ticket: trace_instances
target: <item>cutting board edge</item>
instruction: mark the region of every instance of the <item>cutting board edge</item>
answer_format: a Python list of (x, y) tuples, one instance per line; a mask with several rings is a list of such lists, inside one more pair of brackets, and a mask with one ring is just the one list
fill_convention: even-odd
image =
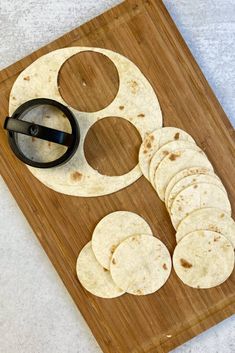
[[(17, 68), (18, 71), (15, 73), (13, 72), (11, 76), (8, 76), (8, 71), (11, 71), (14, 66), (22, 65), (20, 64), (28, 59), (32, 60), (31, 56), (35, 57), (36, 60), (38, 50), (39, 51), (45, 50), (45, 52), (52, 50), (51, 46), (57, 46), (58, 40), (65, 40), (66, 44), (64, 46), (71, 44), (70, 36), (74, 34), (74, 39), (71, 41), (74, 41), (78, 35), (76, 31), (83, 28), (89, 27), (89, 21), (83, 25), (78, 28), (80, 29), (74, 29), (74, 30), (55, 40), (51, 43), (37, 50), (33, 53), (20, 60), (16, 63), (1, 71), (0, 73), (0, 84), (9, 79), (20, 72), (24, 68)], [(195, 333), (191, 331), (193, 327), (197, 325), (197, 324), (190, 326), (179, 334), (180, 335), (175, 336), (175, 341), (173, 338), (160, 345), (159, 350), (161, 346), (165, 353), (169, 350), (165, 350), (168, 344), (168, 342), (172, 343), (171, 350), (180, 344), (173, 344), (178, 340), (182, 343), (186, 342), (183, 336), (187, 331), (188, 333), (187, 341), (189, 336), (191, 337), (195, 336)], [(214, 325), (214, 321), (212, 325), (207, 324), (206, 323), (209, 319), (213, 318), (217, 323), (221, 321), (220, 313), (225, 309), (231, 310), (226, 317), (224, 315), (223, 319), (227, 318), (233, 314), (232, 310), (233, 303), (230, 303), (227, 307), (220, 310), (211, 315), (200, 322), (205, 322), (206, 327), (208, 328)], [(229, 128), (232, 127), (231, 123), (226, 116), (224, 112), (221, 115), (221, 119)], [(96, 19), (103, 17), (107, 12), (110, 12), (119, 7), (123, 6), (124, 2), (111, 9), (105, 13), (95, 18)], [(199, 325), (198, 329), (195, 331), (197, 335), (204, 330)], [(189, 50), (192, 60), (196, 62), (186, 43), (184, 42), (185, 47)], [(223, 110), (215, 95), (214, 94), (215, 99), (218, 103), (223, 112)], [(128, 3), (136, 3), (136, 1), (129, 0)], [(152, 349), (147, 353), (155, 353)], [(181, 36), (177, 28), (176, 29), (180, 36)], [(37, 238), (39, 238), (37, 234), (35, 231)], [(26, 62), (25, 65), (29, 65)], [(7, 77), (4, 79), (4, 75)], [(4, 80), (1, 80), (2, 76)], [(214, 91), (211, 89), (212, 93)], [(70, 289), (66, 288), (68, 291)], [(88, 324), (90, 327), (89, 321)], [(20, 203), (16, 202), (20, 205)], [(182, 338), (180, 338), (181, 336), (182, 334)], [(159, 347), (155, 347), (155, 349)], [(196, 64), (198, 67), (197, 63)]]

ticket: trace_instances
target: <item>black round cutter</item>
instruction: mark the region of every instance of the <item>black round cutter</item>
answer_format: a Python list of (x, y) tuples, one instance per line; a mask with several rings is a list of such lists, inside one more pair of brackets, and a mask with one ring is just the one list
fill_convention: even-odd
[[(8, 130), (9, 140), (10, 147), (16, 156), (24, 163), (33, 167), (42, 168), (50, 168), (66, 163), (74, 154), (78, 147), (80, 139), (80, 132), (77, 120), (71, 111), (64, 105), (54, 100), (43, 98), (39, 98), (28, 101), (20, 106), (13, 114), (12, 117), (7, 117), (4, 123), (4, 129)], [(55, 160), (47, 162), (40, 162), (31, 159), (25, 155), (19, 145), (18, 140), (18, 134), (22, 134), (47, 141), (68, 147), (64, 154)], [(38, 106), (43, 106), (45, 105), (54, 107), (62, 112), (69, 122), (71, 127), (71, 133), (69, 133), (34, 123), (22, 120), (27, 113)]]

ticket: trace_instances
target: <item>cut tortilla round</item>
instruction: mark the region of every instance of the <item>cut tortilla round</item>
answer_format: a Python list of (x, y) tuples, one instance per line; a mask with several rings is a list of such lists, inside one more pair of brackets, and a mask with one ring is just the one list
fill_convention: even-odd
[(231, 216), (231, 206), (227, 194), (217, 186), (212, 184), (205, 183), (201, 183), (192, 185), (184, 189), (176, 196), (174, 200), (170, 211), (170, 215), (172, 223), (176, 231), (181, 221), (192, 212), (198, 209), (204, 208), (211, 207), (217, 208)]
[(196, 151), (201, 151), (201, 150), (195, 143), (188, 141), (184, 141), (178, 140), (180, 141), (176, 141), (170, 142), (161, 147), (153, 156), (150, 163), (149, 168), (149, 179), (152, 185), (155, 187), (154, 183), (155, 173), (160, 163), (166, 156), (175, 151), (179, 151), (187, 149), (198, 150)]
[(205, 183), (217, 185), (218, 187), (226, 193), (226, 191), (222, 183), (219, 179), (219, 178), (215, 176), (215, 174), (210, 175), (202, 174), (196, 174), (198, 175), (193, 175), (185, 177), (177, 182), (174, 186), (173, 186), (167, 200), (165, 197), (166, 208), (167, 206), (168, 211), (170, 211), (173, 202), (178, 193), (179, 193), (184, 189), (191, 185), (192, 185), (200, 183)]
[(165, 192), (165, 200), (166, 202), (173, 187), (178, 181), (185, 177), (192, 175), (201, 174), (212, 175), (219, 179), (217, 175), (214, 173), (213, 169), (209, 169), (202, 167), (193, 167), (191, 168), (187, 168), (182, 170), (173, 176), (168, 184), (166, 189)]
[(204, 208), (196, 210), (191, 213), (180, 222), (176, 235), (176, 239), (177, 243), (182, 239), (188, 234), (194, 231), (201, 230), (207, 230), (214, 231), (221, 234), (229, 240), (232, 244), (235, 249), (235, 223), (233, 219), (228, 215), (220, 210), (215, 208)]
[(152, 133), (148, 134), (141, 144), (139, 152), (139, 165), (144, 176), (149, 180), (149, 167), (151, 159), (156, 151), (160, 148), (167, 143), (174, 141), (180, 140), (189, 141), (195, 143), (193, 139), (189, 134), (182, 130), (174, 127), (165, 127), (153, 131)]
[(231, 274), (234, 268), (234, 251), (230, 242), (221, 234), (211, 231), (195, 231), (184, 237), (176, 246), (173, 256), (173, 266), (178, 277), (187, 285), (194, 288), (211, 288), (219, 285), (226, 281)]
[(119, 288), (116, 285), (113, 281), (109, 271), (105, 269), (100, 265), (96, 259), (91, 246), (91, 241), (83, 247), (78, 257), (76, 267), (77, 276), (79, 280), (83, 287), (91, 293), (99, 297), (104, 298), (115, 298), (125, 293)]
[(96, 257), (98, 261), (104, 268), (109, 269), (110, 265), (111, 258), (117, 246), (124, 240), (130, 236), (137, 234), (152, 234), (151, 228), (145, 220), (137, 214), (132, 212), (122, 211), (118, 211), (109, 214), (102, 219), (96, 226), (92, 236), (92, 248)]
[[(56, 50), (42, 56), (21, 72), (14, 83), (10, 94), (9, 109), (9, 114), (11, 114), (22, 104), (29, 100), (39, 97), (53, 99), (67, 106), (59, 91), (58, 84), (58, 75), (63, 64), (74, 55), (79, 53), (88, 51), (103, 54), (111, 60), (117, 69), (119, 77), (119, 88), (116, 96), (110, 105), (99, 111), (93, 112), (82, 112), (70, 107), (69, 107), (77, 119), (80, 127), (80, 143), (76, 152), (68, 162), (62, 165), (52, 168), (35, 168), (27, 166), (31, 173), (40, 181), (55, 191), (70, 195), (87, 197), (107, 195), (122, 189), (130, 185), (140, 178), (142, 174), (138, 164), (131, 170), (127, 173), (117, 176), (111, 176), (103, 175), (89, 165), (84, 152), (84, 141), (90, 127), (99, 120), (101, 120), (106, 117), (118, 117), (128, 120), (138, 131), (143, 140), (148, 134), (162, 126), (162, 115), (159, 103), (156, 95), (150, 83), (136, 65), (127, 58), (120, 54), (107, 49), (88, 47), (69, 47)], [(65, 118), (59, 119), (61, 125), (55, 128), (63, 130)], [(45, 148), (41, 153), (47, 155), (48, 151), (47, 144), (45, 144)], [(50, 120), (54, 119), (51, 115)]]
[(199, 151), (191, 149), (184, 149), (186, 150), (176, 151), (171, 153), (164, 158), (159, 165), (155, 173), (155, 178), (154, 182), (155, 184), (156, 190), (160, 198), (163, 202), (165, 198), (165, 191), (170, 180), (179, 172), (184, 169), (194, 167), (201, 167), (213, 170), (213, 168), (211, 164), (205, 155), (203, 151), (199, 150)]
[(168, 250), (164, 244), (157, 238), (147, 235), (135, 235), (125, 240), (118, 246), (113, 255), (110, 267), (111, 275), (115, 283), (126, 292), (136, 295), (146, 295), (155, 292), (163, 286), (167, 280), (170, 274), (172, 265), (171, 262), (171, 258)]

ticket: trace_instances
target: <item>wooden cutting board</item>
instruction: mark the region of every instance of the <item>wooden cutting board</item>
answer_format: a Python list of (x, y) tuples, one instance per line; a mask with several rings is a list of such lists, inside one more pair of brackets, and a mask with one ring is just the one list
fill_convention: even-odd
[[(76, 277), (75, 268), (76, 259), (82, 247), (90, 240), (93, 229), (99, 220), (108, 213), (118, 210), (127, 210), (136, 212), (147, 220), (155, 233), (168, 247), (172, 254), (175, 244), (174, 232), (164, 205), (159, 199), (148, 181), (143, 177), (125, 189), (107, 196), (94, 198), (82, 198), (63, 195), (50, 190), (33, 177), (26, 167), (14, 157), (8, 145), (6, 133), (2, 130), (3, 121), (8, 112), (8, 100), (11, 87), (20, 72), (37, 58), (52, 50), (67, 46), (90, 46), (107, 48), (125, 55), (137, 65), (151, 82), (158, 96), (163, 113), (165, 126), (175, 126), (186, 130), (205, 151), (228, 190), (233, 209), (235, 209), (235, 165), (234, 132), (230, 123), (164, 6), (161, 0), (129, 0), (69, 33), (4, 70), (0, 74), (0, 117), (1, 121), (0, 158), (1, 173), (8, 186), (79, 309), (83, 315), (104, 352), (109, 353), (167, 352), (227, 317), (235, 313), (235, 273), (221, 286), (208, 290), (198, 290), (187, 287), (178, 279), (173, 271), (169, 281), (157, 293), (144, 297), (136, 297), (127, 294), (117, 299), (105, 300), (91, 295), (82, 288)], [(63, 67), (60, 77), (61, 92), (70, 104), (92, 110), (108, 103), (117, 88), (118, 83), (112, 65), (104, 62), (101, 57), (84, 56), (75, 57)], [(106, 173), (121, 173), (137, 162), (137, 152), (140, 141), (129, 124), (124, 126), (114, 119), (104, 121), (89, 132), (89, 142), (86, 147), (87, 159)], [(122, 158), (115, 151), (115, 142), (118, 133), (125, 148), (120, 151)], [(80, 71), (83, 77), (76, 77)], [(106, 72), (106, 80), (101, 80)]]

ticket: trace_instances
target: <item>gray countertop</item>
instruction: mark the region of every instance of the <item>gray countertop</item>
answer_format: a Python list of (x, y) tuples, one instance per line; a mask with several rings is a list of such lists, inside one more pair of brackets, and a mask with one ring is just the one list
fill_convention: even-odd
[[(86, 324), (75, 306), (58, 276), (6, 186), (0, 177), (0, 207), (1, 211), (0, 256), (0, 353), (99, 353), (100, 349)], [(235, 126), (235, 0), (163, 0), (190, 48), (231, 121)], [(0, 69), (5, 67), (66, 32), (90, 19), (114, 5), (122, 2), (117, 0), (85, 0), (81, 1), (73, 0), (29, 0), (0, 0)], [(173, 352), (178, 353), (235, 353), (235, 315), (178, 348)]]

